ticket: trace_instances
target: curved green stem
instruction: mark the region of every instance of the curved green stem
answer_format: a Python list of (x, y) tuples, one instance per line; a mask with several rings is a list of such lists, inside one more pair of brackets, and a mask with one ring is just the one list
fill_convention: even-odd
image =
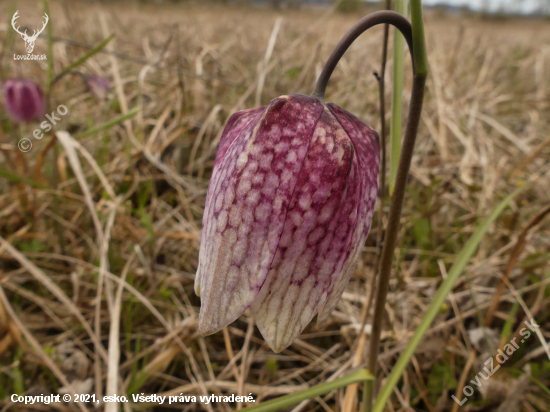
[[(409, 114), (392, 196), (390, 206), (384, 244), (379, 265), (379, 271), (371, 337), (368, 352), (367, 368), (376, 376), (377, 359), (379, 350), (380, 337), (391, 272), (391, 268), (397, 237), (406, 185), (421, 115), (428, 67), (421, 4), (421, 0), (411, 0), (411, 5), (413, 48), (411, 52), (413, 59), (413, 69), (414, 75), (409, 110)], [(371, 411), (373, 395), (371, 391), (364, 405), (364, 411)], [(405, 35), (407, 42), (411, 48), (410, 42)]]
[[(315, 86), (312, 96), (324, 102), (327, 84), (338, 62), (345, 52), (357, 37), (373, 26), (386, 23), (395, 26), (403, 35), (409, 47), (413, 63), (413, 70), (414, 74), (408, 120), (395, 180), (394, 192), (391, 201), (384, 243), (379, 264), (379, 274), (377, 278), (377, 288), (371, 339), (369, 345), (369, 356), (367, 362), (367, 369), (376, 375), (377, 358), (386, 297), (388, 290), (394, 251), (396, 244), (406, 185), (421, 115), (426, 80), (428, 68), (421, 5), (421, 0), (411, 0), (411, 6), (412, 26), (405, 17), (398, 13), (386, 10), (373, 13), (363, 18), (346, 33), (328, 59)], [(366, 389), (365, 399), (363, 407), (365, 411), (370, 411), (372, 407), (373, 389), (374, 384), (370, 382)]]
[[(370, 28), (380, 24), (389, 24), (394, 26), (402, 33), (406, 40), (412, 57), (413, 55), (413, 35), (411, 25), (407, 19), (398, 13), (392, 11), (384, 10), (369, 14), (357, 22), (343, 37), (329, 57), (318, 79), (311, 96), (316, 98), (323, 102), (325, 97), (326, 88), (329, 80), (334, 70), (340, 59), (354, 41), (363, 33)], [(414, 70), (414, 58), (413, 60), (413, 72)]]
[[(370, 14), (362, 19), (347, 32), (330, 56), (321, 73), (311, 96), (323, 102), (328, 82), (339, 60), (356, 38), (369, 28), (379, 24), (389, 24), (395, 26), (403, 35), (409, 47), (413, 61), (413, 68), (414, 76), (409, 115), (402, 151), (396, 178), (395, 192), (390, 205), (389, 220), (386, 237), (380, 261), (380, 274), (378, 278), (378, 289), (372, 335), (369, 352), (368, 370), (363, 369), (333, 381), (321, 384), (300, 392), (282, 397), (241, 410), (245, 412), (268, 412), (275, 411), (352, 384), (364, 381), (363, 410), (371, 409), (372, 403), (372, 390), (374, 378), (370, 371), (375, 371), (381, 327), (382, 315), (389, 283), (389, 278), (393, 254), (395, 247), (405, 189), (421, 113), (427, 72), (427, 59), (421, 55), (417, 57), (413, 52), (413, 43), (418, 49), (420, 54), (425, 53), (423, 29), (414, 31), (423, 37), (419, 40), (413, 38), (414, 25), (422, 24), (422, 12), (413, 14), (413, 28), (408, 20), (398, 13), (385, 10)], [(411, 9), (413, 1), (420, 6), (420, 0), (411, 0)], [(420, 67), (420, 71), (416, 70), (416, 64)]]

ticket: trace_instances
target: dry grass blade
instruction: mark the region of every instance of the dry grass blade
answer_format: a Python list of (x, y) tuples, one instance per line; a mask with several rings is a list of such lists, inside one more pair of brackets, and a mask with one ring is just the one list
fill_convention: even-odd
[(258, 77), (255, 99), (255, 106), (261, 106), (261, 98), (267, 72), (267, 67), (271, 58), (275, 45), (281, 24), (283, 19), (279, 16), (276, 20), (271, 33), (266, 51), (264, 58), (259, 64)]
[[(56, 137), (64, 147), (74, 173), (84, 195), (84, 198), (96, 230), (99, 247), (100, 257), (100, 263), (97, 294), (95, 306), (95, 322), (94, 327), (97, 335), (101, 335), (100, 318), (101, 303), (103, 294), (104, 276), (107, 266), (108, 236), (106, 237), (99, 220), (91, 194), (89, 186), (87, 182), (75, 149), (75, 141), (71, 138), (70, 134), (64, 131), (56, 132)], [(102, 371), (99, 350), (96, 350), (94, 366), (95, 370), (95, 392), (98, 399), (102, 399)], [(113, 298), (111, 284), (107, 281), (107, 300), (109, 303), (109, 308), (111, 308)], [(116, 208), (113, 208), (109, 220), (108, 226), (112, 227)], [(96, 163), (92, 159), (92, 164)]]
[[(511, 291), (515, 298), (517, 300), (527, 316), (527, 322), (536, 319), (528, 306), (520, 295), (516, 289), (510, 282), (510, 281), (503, 276), (499, 272), (499, 275), (502, 280)], [(540, 325), (534, 329), (534, 332), (537, 336), (549, 360), (550, 360), (550, 346), (547, 341), (541, 330), (540, 331)], [(515, 336), (520, 336), (518, 332)]]
[[(340, 13), (348, 0), (325, 6), (283, 1), (276, 11), (268, 4), (164, 2), (155, 5), (137, 1), (79, 2), (69, 1), (50, 3), (54, 77), (109, 35), (116, 36), (106, 47), (77, 67), (81, 75), (68, 74), (59, 79), (49, 95), (51, 109), (63, 104), (70, 110), (54, 127), (62, 137), (35, 139), (32, 133), (43, 120), (14, 128), (6, 110), (0, 110), (0, 271), (3, 291), (18, 319), (47, 354), (66, 341), (83, 353), (89, 364), (84, 380), (95, 381), (103, 393), (215, 395), (253, 394), (258, 403), (337, 379), (362, 366), (365, 347), (370, 338), (369, 305), (385, 219), (375, 220), (349, 284), (324, 328), (309, 324), (294, 345), (278, 355), (269, 350), (247, 313), (221, 332), (201, 338), (196, 331), (200, 302), (193, 289), (207, 189), (224, 123), (233, 113), (290, 93), (309, 94), (328, 55), (342, 35), (362, 16), (381, 7), (365, 1), (357, 13)], [(550, 58), (550, 30), (545, 20), (471, 14), (424, 9), (431, 71), (401, 223), (400, 243), (395, 254), (378, 361), (384, 372), (394, 370), (439, 284), (485, 214), (517, 185), (531, 180), (535, 183), (496, 220), (468, 267), (468, 282), (458, 282), (425, 337), (427, 343), (440, 342), (441, 357), (429, 363), (425, 352), (419, 351), (391, 394), (386, 410), (431, 410), (443, 395), (453, 404), (449, 382), (459, 382), (469, 354), (468, 330), (480, 327), (478, 314), (493, 313), (491, 327), (500, 333), (525, 314), (512, 291), (494, 274), (502, 273), (541, 325), (540, 331), (548, 343), (550, 330), (543, 317), (550, 309), (548, 267), (548, 215), (527, 232), (520, 255), (517, 244), (522, 231), (550, 204), (549, 89), (545, 76)], [(391, 89), (386, 85), (383, 96), (372, 73), (381, 69), (380, 53), (385, 31), (380, 26), (359, 37), (343, 57), (328, 85), (327, 98), (381, 132), (380, 99), (391, 100)], [(0, 310), (0, 410), (10, 408), (9, 393), (30, 393), (37, 388), (54, 393), (64, 385), (34, 349), (11, 318)], [(14, 62), (13, 54), (26, 54), (24, 43), (9, 26), (0, 26), (0, 43), (5, 44), (2, 79), (27, 78), (44, 88), (46, 62)], [(549, 386), (546, 349), (535, 337), (522, 343), (521, 359), (506, 363), (495, 379), (503, 379), (508, 367), (526, 364), (540, 383)], [(296, 404), (294, 411), (344, 410), (357, 402), (360, 384)], [(550, 410), (550, 402), (533, 383), (525, 390), (529, 395), (520, 409)], [(237, 402), (178, 404), (185, 412), (238, 410)], [(36, 6), (31, 0), (17, 0), (18, 8), (30, 27), (39, 21)], [(91, 75), (106, 79), (111, 87), (101, 98), (92, 94), (84, 81)], [(33, 150), (24, 154), (17, 149), (17, 138), (30, 138)], [(11, 18), (10, 2), (0, 2), (0, 14)], [(75, 390), (74, 376), (52, 357)], [(44, 53), (48, 44), (37, 40), (36, 54)], [(126, 412), (140, 407), (131, 401), (122, 405)], [(411, 76), (405, 75), (404, 94), (411, 89)], [(405, 73), (410, 73), (410, 58), (405, 58)], [(384, 216), (388, 208), (380, 203), (379, 215)], [(386, 70), (392, 70), (394, 62), (388, 58)], [(478, 392), (471, 401), (482, 401)]]
[(486, 115), (481, 113), (477, 113), (476, 117), (486, 123), (492, 127), (506, 138), (523, 152), (523, 153), (528, 154), (531, 150), (528, 145), (520, 139), (513, 133), (499, 122), (496, 120)]
[(6, 250), (16, 260), (41, 284), (61, 302), (65, 305), (70, 312), (82, 323), (82, 325), (96, 346), (99, 354), (106, 362), (107, 358), (107, 353), (89, 324), (75, 304), (73, 303), (57, 285), (35, 265), (9, 243), (4, 238), (0, 237), (0, 244), (1, 248)]
[(56, 133), (57, 140), (62, 144), (66, 151), (68, 158), (77, 180), (78, 181), (83, 193), (86, 205), (91, 215), (92, 220), (95, 227), (96, 232), (100, 245), (103, 239), (103, 231), (97, 214), (88, 183), (86, 181), (85, 175), (77, 155), (75, 148), (74, 141), (71, 137), (70, 134), (64, 131), (61, 131)]
[(549, 137), (541, 143), (538, 147), (534, 149), (530, 155), (525, 159), (522, 162), (510, 175), (510, 180), (512, 180), (520, 173), (524, 170), (527, 165), (528, 165), (543, 152), (544, 149), (550, 145), (550, 137)]
[[(29, 342), (34, 350), (45, 364), (66, 388), (68, 388), (69, 393), (74, 397), (76, 393), (73, 387), (69, 382), (63, 373), (55, 363), (46, 353), (40, 344), (20, 321), (13, 310), (7, 298), (1, 285), (0, 286), (0, 301), (8, 315), (15, 324), (19, 330)], [(78, 408), (84, 412), (88, 412), (88, 410), (83, 403), (78, 403)]]
[[(529, 232), (544, 219), (544, 217), (550, 213), (550, 204), (548, 206), (531, 219), (531, 220), (527, 225), (520, 233), (511, 253), (503, 275), (504, 279), (508, 280), (512, 271), (515, 267), (520, 256), (526, 245), (526, 239)], [(496, 292), (493, 297), (491, 305), (485, 319), (485, 326), (491, 326), (494, 318), (494, 314), (498, 306), (501, 297), (505, 289), (506, 285), (504, 280), (500, 282)]]
[(190, 176), (193, 172), (195, 167), (195, 157), (199, 147), (202, 141), (202, 139), (207, 129), (214, 121), (219, 112), (222, 108), (221, 104), (216, 104), (212, 109), (208, 116), (202, 125), (195, 140), (191, 151), (188, 169), (188, 173)]
[[(109, 338), (109, 344), (107, 366), (106, 396), (115, 396), (118, 392), (119, 371), (120, 353), (119, 340), (120, 318), (120, 314), (122, 306), (122, 293), (124, 289), (123, 283), (120, 283), (116, 292), (110, 319)], [(121, 281), (124, 282), (126, 278), (134, 259), (134, 255), (132, 255), (126, 264), (120, 277)], [(115, 412), (119, 410), (119, 404), (115, 402), (106, 403), (106, 412)]]

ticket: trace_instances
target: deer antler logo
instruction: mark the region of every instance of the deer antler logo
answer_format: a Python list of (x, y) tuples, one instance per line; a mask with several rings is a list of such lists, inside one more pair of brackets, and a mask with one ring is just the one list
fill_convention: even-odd
[(26, 44), (26, 49), (28, 54), (32, 53), (34, 48), (35, 42), (39, 35), (45, 28), (49, 20), (48, 16), (45, 12), (45, 21), (42, 28), (39, 31), (33, 30), (33, 36), (28, 36), (26, 32), (19, 31), (19, 27), (20, 26), (16, 27), (16, 20), (19, 16), (17, 10), (13, 17), (11, 22), (12, 26), (16, 32), (20, 34)]

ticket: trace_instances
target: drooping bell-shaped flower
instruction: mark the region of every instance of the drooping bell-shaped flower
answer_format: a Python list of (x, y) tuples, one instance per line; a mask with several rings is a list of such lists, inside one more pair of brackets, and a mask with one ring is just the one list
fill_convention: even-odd
[(107, 79), (100, 76), (90, 75), (85, 78), (86, 82), (86, 86), (93, 96), (98, 100), (104, 100), (107, 96), (108, 91), (109, 93), (110, 87), (109, 82)]
[(303, 95), (290, 95), (276, 98), (267, 106), (238, 112), (231, 117), (222, 134), (206, 199), (195, 291), (201, 298), (199, 330), (204, 335), (214, 333), (234, 321), (249, 307), (261, 334), (272, 349), (278, 353), (291, 344), (317, 313), (320, 325), (325, 322), (341, 296), (354, 270), (372, 222), (378, 190), (379, 160), (379, 141), (377, 133), (353, 115), (333, 104), (323, 104), (316, 98)]
[(15, 122), (29, 122), (35, 118), (38, 120), (44, 115), (44, 99), (40, 87), (30, 80), (20, 79), (12, 79), (4, 82), (3, 87), (6, 109)]

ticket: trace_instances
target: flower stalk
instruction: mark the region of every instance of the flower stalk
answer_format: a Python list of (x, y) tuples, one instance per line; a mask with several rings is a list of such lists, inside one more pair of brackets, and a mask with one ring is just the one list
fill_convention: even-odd
[[(409, 109), (409, 115), (399, 163), (396, 176), (394, 189), (391, 200), (385, 239), (380, 261), (372, 331), (368, 352), (367, 369), (376, 376), (377, 359), (384, 311), (389, 284), (391, 269), (396, 242), (406, 185), (422, 110), (426, 80), (428, 72), (428, 64), (424, 30), (421, 0), (411, 0), (412, 40), (412, 49), (411, 42), (403, 32), (413, 59), (413, 84)], [(366, 387), (363, 405), (364, 411), (370, 412), (372, 408), (374, 382), (370, 382)]]
[[(214, 333), (237, 318), (249, 306), (260, 330), (271, 348), (278, 353), (290, 344), (315, 314), (319, 313), (319, 323), (324, 321), (338, 300), (352, 272), (369, 229), (374, 211), (374, 200), (378, 192), (379, 146), (377, 134), (357, 118), (332, 104), (325, 105), (325, 93), (328, 82), (339, 60), (356, 38), (369, 28), (379, 24), (392, 24), (402, 33), (413, 57), (413, 30), (407, 19), (398, 13), (386, 10), (370, 14), (358, 22), (342, 39), (327, 61), (311, 96), (297, 95), (282, 96), (273, 100), (269, 106), (238, 112), (228, 121), (218, 149), (214, 171), (207, 196), (195, 290), (201, 301), (199, 332), (204, 335)], [(340, 387), (363, 381), (365, 385), (363, 409), (370, 410), (372, 403), (372, 383), (376, 364), (382, 317), (406, 184), (421, 113), (427, 70), (426, 60), (413, 58), (414, 77), (409, 116), (389, 214), (389, 223), (379, 265), (378, 288), (368, 370), (357, 371), (337, 381)], [(334, 381), (246, 409), (250, 411), (273, 411), (336, 389)], [(335, 228), (346, 228), (337, 232), (346, 241), (332, 251), (328, 261), (319, 266), (323, 271), (310, 270), (309, 256), (326, 256), (325, 243), (318, 244), (312, 229), (325, 233), (324, 221), (337, 222), (328, 226), (328, 233), (341, 243)], [(332, 218), (333, 207), (324, 206), (326, 188), (339, 191), (332, 197), (355, 210), (343, 209), (343, 215), (353, 219), (348, 229)], [(293, 144), (301, 149), (298, 153), (291, 151), (286, 158), (286, 179), (279, 180), (278, 175), (285, 165), (280, 154), (285, 152), (290, 137)], [(315, 209), (310, 210), (312, 192), (308, 184), (323, 184), (315, 200)], [(255, 241), (251, 248), (238, 239), (248, 229)], [(309, 299), (323, 281), (331, 295), (326, 292), (318, 298)], [(259, 207), (258, 189), (268, 191)], [(266, 215), (278, 225), (263, 226)], [(414, 71), (417, 61), (424, 69), (423, 75)], [(272, 164), (274, 144), (279, 157)], [(255, 276), (249, 277), (248, 271), (251, 264)], [(321, 220), (317, 221), (317, 209), (322, 210)], [(347, 175), (353, 184), (341, 182)], [(283, 212), (290, 218), (280, 219), (278, 214)], [(296, 258), (302, 258), (302, 265), (297, 265)], [(273, 197), (272, 188), (280, 191)], [(270, 173), (270, 179), (265, 178), (265, 173)]]
[[(357, 37), (370, 28), (379, 24), (391, 24), (400, 31), (408, 45), (413, 62), (413, 70), (414, 74), (408, 120), (395, 179), (395, 183), (389, 212), (385, 238), (380, 260), (372, 331), (368, 354), (367, 369), (376, 376), (377, 359), (384, 309), (388, 290), (392, 264), (408, 175), (415, 144), (421, 114), (428, 67), (421, 6), (421, 0), (411, 0), (411, 7), (412, 24), (399, 13), (385, 10), (369, 14), (358, 22), (346, 33), (329, 58), (318, 80), (312, 95), (324, 103), (326, 87), (331, 76), (338, 62), (345, 52)], [(374, 381), (365, 382), (365, 390), (363, 396), (363, 411), (372, 411), (372, 405)]]
[[(390, 167), (389, 190), (390, 196), (393, 192), (401, 152), (401, 140), (402, 98), (404, 70), (404, 41), (403, 36), (396, 32), (394, 36), (393, 61), (393, 81), (391, 115), (390, 138)], [(407, 0), (395, 0), (395, 11), (405, 16), (407, 15)]]

